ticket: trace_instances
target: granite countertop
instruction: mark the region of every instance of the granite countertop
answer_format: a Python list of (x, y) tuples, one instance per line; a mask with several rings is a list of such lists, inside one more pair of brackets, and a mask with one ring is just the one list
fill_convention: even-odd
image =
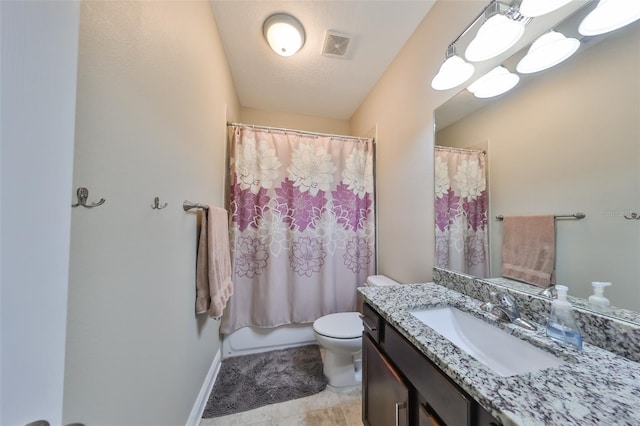
[[(540, 326), (535, 332), (507, 323), (498, 323), (492, 315), (479, 309), (480, 301), (433, 283), (377, 287), (364, 287), (358, 289), (365, 301), (378, 311), (387, 322), (393, 326), (465, 391), (505, 425), (538, 425), (542, 426), (559, 425), (640, 425), (640, 364), (585, 342), (582, 351), (557, 343), (546, 337), (544, 327)], [(520, 338), (557, 356), (565, 361), (563, 365), (534, 372), (507, 377), (500, 376), (478, 361), (455, 346), (446, 339), (411, 315), (408, 311), (439, 306), (453, 306), (485, 320)]]

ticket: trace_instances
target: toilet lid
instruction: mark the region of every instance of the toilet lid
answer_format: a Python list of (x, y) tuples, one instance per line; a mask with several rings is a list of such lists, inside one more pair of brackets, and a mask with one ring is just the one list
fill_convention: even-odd
[(363, 326), (358, 312), (345, 312), (326, 315), (316, 320), (313, 324), (313, 328), (316, 333), (332, 338), (345, 339), (350, 339), (360, 337), (362, 336)]

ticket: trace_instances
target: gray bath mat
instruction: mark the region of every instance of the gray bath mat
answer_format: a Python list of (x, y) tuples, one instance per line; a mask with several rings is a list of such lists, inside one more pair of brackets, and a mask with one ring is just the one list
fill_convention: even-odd
[(269, 404), (277, 403), (312, 395), (321, 391), (327, 386), (327, 380), (323, 373), (323, 367), (319, 349), (317, 345), (306, 346), (230, 358), (223, 360), (217, 378), (203, 414), (203, 418), (212, 418), (232, 414), (257, 408)]

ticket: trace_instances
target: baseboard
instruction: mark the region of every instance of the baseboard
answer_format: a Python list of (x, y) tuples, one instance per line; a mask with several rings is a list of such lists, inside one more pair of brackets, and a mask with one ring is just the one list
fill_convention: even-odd
[(186, 426), (198, 426), (200, 422), (210, 394), (220, 369), (221, 363), (221, 351), (219, 348), (213, 360), (210, 368), (204, 381), (201, 389), (196, 400), (186, 423)]

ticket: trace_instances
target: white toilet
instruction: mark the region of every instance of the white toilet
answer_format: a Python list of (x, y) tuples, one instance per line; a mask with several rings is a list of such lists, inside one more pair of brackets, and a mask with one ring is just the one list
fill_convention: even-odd
[[(359, 312), (343, 312), (326, 315), (316, 320), (313, 324), (314, 333), (318, 344), (325, 349), (324, 366), (323, 371), (329, 382), (329, 386), (342, 387), (355, 385), (361, 382), (361, 359), (363, 327)], [(368, 277), (366, 286), (378, 286), (399, 284), (385, 276), (377, 275)]]

